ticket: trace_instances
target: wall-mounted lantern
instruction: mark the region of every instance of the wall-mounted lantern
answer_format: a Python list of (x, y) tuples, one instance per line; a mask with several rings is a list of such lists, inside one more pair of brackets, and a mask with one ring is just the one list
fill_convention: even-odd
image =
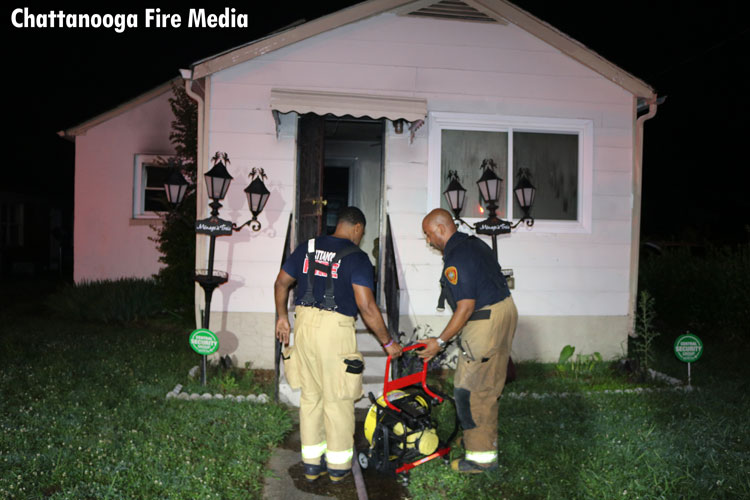
[(497, 165), (493, 159), (484, 159), (480, 167), (484, 171), (477, 183), (481, 198), (487, 204), (488, 218), (473, 225), (466, 222), (459, 216), (464, 204), (466, 191), (459, 182), (457, 172), (450, 169), (448, 173), (449, 185), (443, 193), (453, 213), (457, 225), (463, 224), (472, 229), (477, 233), (492, 236), (492, 247), (497, 257), (497, 235), (509, 233), (523, 221), (528, 226), (533, 226), (534, 220), (529, 213), (534, 201), (536, 189), (530, 181), (530, 172), (526, 169), (519, 169), (519, 179), (514, 190), (515, 195), (524, 213), (520, 219), (514, 224), (497, 217), (496, 212), (502, 188), (502, 179), (495, 172)]

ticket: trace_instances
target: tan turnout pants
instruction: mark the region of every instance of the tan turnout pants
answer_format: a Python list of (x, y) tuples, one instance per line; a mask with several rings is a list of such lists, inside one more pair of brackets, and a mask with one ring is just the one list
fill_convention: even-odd
[(354, 416), (354, 400), (362, 396), (362, 374), (347, 372), (346, 360), (362, 360), (361, 354), (357, 352), (354, 318), (336, 312), (297, 306), (294, 333), (295, 348), (298, 356), (301, 391), (300, 414), (300, 430), (303, 463), (318, 465), (324, 452), (328, 469), (350, 469), (353, 454)]
[(461, 350), (454, 379), (454, 395), (462, 428), (466, 459), (482, 464), (488, 464), (497, 460), (497, 435), (499, 398), (504, 388), (510, 352), (518, 315), (513, 300), (510, 296), (502, 301), (483, 308), (491, 310), (489, 319), (469, 321), (461, 332), (460, 341)]

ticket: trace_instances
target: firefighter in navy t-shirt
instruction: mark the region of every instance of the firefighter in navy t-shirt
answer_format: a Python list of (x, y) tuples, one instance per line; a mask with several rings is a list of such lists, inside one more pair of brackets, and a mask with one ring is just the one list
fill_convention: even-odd
[(441, 278), (442, 295), (454, 310), (453, 315), (439, 337), (424, 340), (427, 345), (420, 353), (421, 358), (432, 359), (450, 339), (460, 333), (459, 342), (460, 353), (454, 380), (454, 397), (461, 426), (466, 454), (464, 458), (453, 460), (451, 465), (454, 470), (467, 473), (477, 473), (497, 467), (497, 434), (498, 400), (504, 388), (510, 351), (517, 321), (517, 311), (501, 269), (492, 250), (478, 238), (458, 232), (450, 214), (442, 209), (435, 209), (424, 218), (422, 228), (429, 244), (443, 253), (444, 266)]
[(300, 414), (301, 453), (307, 480), (313, 481), (328, 472), (332, 481), (337, 482), (344, 478), (350, 470), (353, 455), (354, 401), (362, 396), (362, 372), (364, 368), (362, 356), (357, 350), (354, 324), (358, 308), (365, 323), (375, 334), (389, 355), (399, 357), (402, 347), (390, 337), (374, 297), (373, 269), (368, 257), (358, 246), (364, 233), (366, 221), (363, 213), (357, 207), (346, 207), (340, 211), (337, 226), (333, 235), (314, 238), (299, 245), (282, 267), (274, 286), (277, 319), (276, 336), (285, 346), (289, 343), (290, 333), (287, 306), (290, 287), (297, 282), (295, 297), (296, 310), (294, 347), (285, 351), (285, 369), (290, 385), (301, 387)]

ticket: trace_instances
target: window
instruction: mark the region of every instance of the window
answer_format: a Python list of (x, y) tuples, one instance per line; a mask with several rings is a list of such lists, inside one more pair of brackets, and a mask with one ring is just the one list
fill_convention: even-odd
[(24, 205), (21, 203), (4, 203), (0, 204), (0, 247), (24, 247)]
[(448, 182), (447, 177), (449, 170), (457, 171), (461, 184), (467, 191), (461, 218), (478, 220), (487, 217), (485, 203), (480, 200), (476, 183), (481, 174), (480, 167), (484, 159), (493, 159), (497, 166), (496, 174), (503, 179), (503, 192), (498, 203), (497, 216), (510, 220), (521, 218), (522, 211), (513, 194), (513, 188), (522, 171), (528, 174), (537, 191), (531, 213), (535, 219), (534, 230), (544, 232), (589, 232), (591, 227), (593, 148), (593, 124), (590, 120), (514, 117), (436, 112), (430, 114), (429, 144), (428, 209), (438, 206), (449, 209), (443, 194)]
[(159, 213), (169, 209), (164, 186), (169, 173), (166, 163), (170, 156), (147, 155), (139, 154), (135, 156), (134, 177), (133, 218), (159, 218)]

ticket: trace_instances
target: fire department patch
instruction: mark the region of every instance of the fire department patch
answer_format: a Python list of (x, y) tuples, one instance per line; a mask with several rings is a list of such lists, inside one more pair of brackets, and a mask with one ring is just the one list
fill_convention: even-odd
[(444, 274), (447, 279), (451, 284), (456, 285), (458, 280), (458, 272), (455, 266), (451, 266), (446, 269), (445, 270)]

